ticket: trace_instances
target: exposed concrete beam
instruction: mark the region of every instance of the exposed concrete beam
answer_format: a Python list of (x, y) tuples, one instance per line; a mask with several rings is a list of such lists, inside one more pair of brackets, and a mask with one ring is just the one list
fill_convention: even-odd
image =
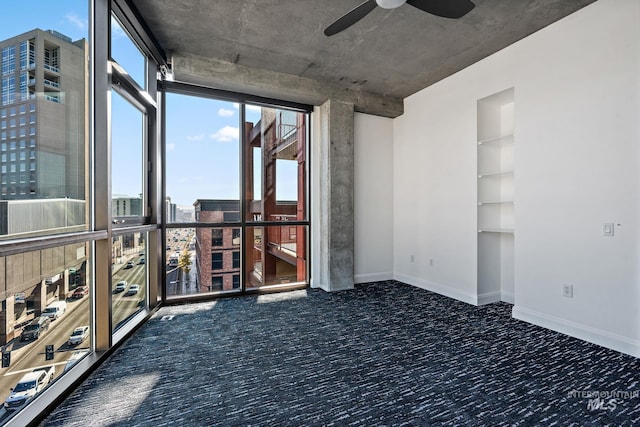
[(356, 112), (364, 113), (386, 117), (395, 118), (403, 113), (403, 100), (362, 91), (344, 88), (334, 84), (268, 70), (250, 67), (210, 58), (188, 54), (173, 54), (171, 60), (172, 69), (176, 80), (178, 81), (226, 90), (318, 106), (323, 104), (330, 99), (352, 104)]

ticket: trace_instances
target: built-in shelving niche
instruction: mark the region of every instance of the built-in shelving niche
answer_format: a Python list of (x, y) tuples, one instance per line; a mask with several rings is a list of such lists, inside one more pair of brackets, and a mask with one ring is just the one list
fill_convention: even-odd
[(515, 226), (514, 213), (516, 200), (514, 151), (515, 145), (514, 88), (477, 100), (477, 191), (478, 213), (478, 303), (483, 304), (500, 301), (514, 303), (514, 244)]

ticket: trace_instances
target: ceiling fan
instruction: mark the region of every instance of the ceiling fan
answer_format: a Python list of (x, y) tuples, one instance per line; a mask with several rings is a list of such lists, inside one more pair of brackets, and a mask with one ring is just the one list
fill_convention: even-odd
[(331, 36), (340, 32), (354, 24), (363, 18), (374, 9), (378, 6), (385, 9), (393, 9), (399, 7), (405, 3), (423, 11), (437, 16), (456, 19), (462, 17), (474, 8), (475, 4), (469, 0), (368, 0), (356, 7), (323, 30), (326, 36)]

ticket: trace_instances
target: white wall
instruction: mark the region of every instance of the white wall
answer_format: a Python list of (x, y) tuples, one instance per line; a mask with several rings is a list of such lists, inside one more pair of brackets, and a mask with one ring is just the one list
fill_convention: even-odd
[(320, 194), (321, 180), (320, 176), (321, 164), (321, 144), (322, 132), (327, 132), (329, 130), (321, 128), (320, 112), (320, 107), (315, 107), (311, 119), (311, 125), (310, 168), (311, 172), (310, 177), (310, 221), (311, 225), (310, 230), (310, 250), (311, 254), (310, 265), (311, 271), (310, 286), (314, 288), (321, 288), (326, 283), (327, 279), (323, 277), (321, 265), (321, 232), (320, 234), (321, 227), (320, 220), (321, 216), (320, 201)]
[(354, 120), (354, 218), (355, 232), (354, 263), (355, 283), (384, 280), (393, 279), (393, 170), (392, 166), (393, 150), (393, 123), (392, 119), (356, 113)]
[[(354, 120), (354, 283), (387, 280), (393, 279), (393, 163), (393, 119), (386, 118), (359, 113), (355, 113)], [(322, 257), (320, 226), (321, 210), (320, 190), (322, 183), (320, 172), (322, 168), (322, 155), (319, 142), (328, 129), (322, 129), (321, 108), (316, 107), (312, 116), (312, 137), (311, 161), (311, 288), (326, 288), (327, 278), (323, 277), (321, 263), (325, 262)]]
[[(477, 303), (476, 162), (476, 100), (514, 86), (515, 90), (515, 217), (515, 317), (640, 357), (639, 227), (640, 139), (640, 0), (601, 0), (405, 100), (405, 114), (394, 120), (394, 278), (472, 303)], [(617, 223), (614, 237), (602, 237), (603, 222)], [(574, 298), (561, 297), (561, 284), (573, 284)]]

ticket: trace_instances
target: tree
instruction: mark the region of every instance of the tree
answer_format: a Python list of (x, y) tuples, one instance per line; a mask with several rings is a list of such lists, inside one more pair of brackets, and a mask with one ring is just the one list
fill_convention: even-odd
[(191, 260), (191, 255), (189, 251), (185, 248), (180, 255), (178, 262), (178, 266), (180, 269), (183, 278), (186, 277), (187, 283), (189, 279), (190, 267), (192, 263)]

